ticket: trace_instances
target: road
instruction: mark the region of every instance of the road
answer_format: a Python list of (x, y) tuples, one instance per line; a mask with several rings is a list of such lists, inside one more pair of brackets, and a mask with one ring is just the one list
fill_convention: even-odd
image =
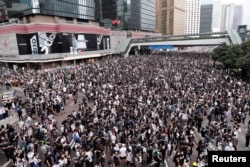
[[(78, 102), (76, 105), (73, 101), (73, 99), (69, 99), (71, 100), (68, 100), (64, 110), (58, 115), (56, 115), (54, 116), (58, 122), (59, 127), (60, 125), (60, 123), (67, 118), (68, 115), (72, 113), (73, 110), (78, 110)], [(239, 134), (239, 150), (250, 150), (249, 148), (245, 148), (244, 143), (245, 145), (245, 133), (247, 130), (247, 125), (245, 124), (241, 126), (242, 131), (240, 136)], [(0, 152), (0, 160), (1, 158), (0, 165), (2, 167), (9, 167), (11, 166), (10, 163), (7, 163), (7, 160), (3, 152), (1, 150)], [(167, 157), (167, 162), (169, 167), (173, 167), (175, 166), (173, 160), (174, 152), (171, 157)], [(196, 149), (196, 147), (193, 148), (193, 153), (191, 157), (191, 162), (195, 161), (198, 155)], [(20, 131), (18, 124), (18, 118), (16, 114), (15, 116), (11, 117), (11, 119), (9, 120), (16, 122), (15, 125), (18, 131)], [(16, 90), (17, 90), (19, 96), (25, 98), (25, 97), (21, 89), (19, 88), (12, 88)], [(199, 135), (196, 131), (195, 140), (196, 142), (200, 140), (201, 138), (200, 133)], [(206, 117), (203, 123), (204, 126), (207, 125), (207, 122)], [(82, 93), (79, 93), (79, 99), (82, 99)], [(72, 155), (70, 156), (74, 157), (76, 152), (72, 151)], [(110, 153), (107, 153), (107, 158), (110, 158)], [(247, 123), (249, 119), (249, 115), (246, 121)], [(40, 153), (39, 151), (39, 155), (42, 155), (41, 151)], [(70, 166), (74, 166), (73, 162)], [(33, 120), (34, 122), (37, 120)], [(2, 121), (0, 121), (0, 125)], [(0, 90), (3, 91), (3, 89)], [(72, 141), (71, 144), (73, 143)]]
[[(73, 100), (68, 100), (64, 110), (58, 115), (56, 115), (54, 116), (58, 122), (59, 127), (61, 123), (61, 122), (66, 119), (68, 115), (72, 113), (73, 110), (77, 110), (78, 108), (78, 103), (76, 104), (73, 103)], [(0, 121), (0, 124), (7, 124), (4, 122), (10, 123), (8, 122), (13, 122), (15, 127), (20, 134), (19, 122), (17, 114), (16, 114), (13, 116), (7, 121), (7, 119), (2, 121)], [(7, 163), (7, 159), (2, 151), (0, 149), (0, 157), (1, 161), (0, 162), (0, 167), (9, 167), (11, 166), (10, 163)], [(18, 96), (21, 96), (22, 98), (26, 98), (25, 97), (21, 89), (16, 87), (11, 89), (15, 89), (18, 92)], [(82, 96), (82, 95), (80, 92), (79, 97), (80, 100)], [(1, 91), (1, 93), (6, 89), (2, 88)], [(42, 155), (39, 148), (39, 155)], [(74, 153), (73, 152), (72, 157), (74, 157)], [(37, 120), (33, 120), (34, 123)]]

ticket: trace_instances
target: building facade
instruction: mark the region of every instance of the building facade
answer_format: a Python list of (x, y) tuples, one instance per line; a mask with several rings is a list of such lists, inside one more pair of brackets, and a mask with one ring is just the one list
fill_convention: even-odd
[[(34, 15), (38, 15), (56, 16), (66, 18), (70, 21), (74, 18), (82, 22), (94, 21), (98, 19), (98, 13), (96, 13), (96, 2), (91, 0), (49, 0), (51, 1), (43, 0), (0, 0), (2, 5), (0, 10), (5, 10), (7, 15), (11, 18), (17, 18), (21, 19), (26, 18), (29, 23), (29, 16)], [(1, 20), (4, 21), (6, 20)]]
[(220, 32), (221, 30), (221, 24), (222, 20), (221, 22), (222, 14), (222, 2), (219, 0), (215, 1), (213, 3), (213, 7), (212, 22), (212, 32)]
[(184, 34), (185, 20), (185, 0), (157, 0), (156, 3), (156, 31), (165, 35), (177, 35)]
[[(155, 32), (155, 15), (156, 13), (155, 0), (146, 0), (148, 1), (140, 0), (76, 0), (10, 0), (0, 0), (1, 22), (8, 21), (9, 18), (15, 19), (29, 23), (35, 20), (33, 17), (38, 15), (43, 16), (48, 16), (57, 17), (68, 22), (73, 22), (84, 23), (95, 22), (107, 28), (112, 28), (122, 30), (134, 30), (151, 32)], [(112, 25), (112, 21), (118, 19), (120, 24)]]
[(231, 30), (233, 27), (233, 22), (234, 14), (235, 4), (231, 3), (233, 4), (223, 4), (222, 7), (221, 25), (221, 31)]
[(213, 8), (213, 4), (203, 4), (205, 5), (201, 5), (200, 10), (200, 28), (199, 32), (201, 33), (212, 32), (212, 24)]
[(214, 0), (201, 0), (201, 5), (212, 4), (213, 4)]
[(194, 34), (199, 33), (200, 27), (200, 0), (186, 0), (186, 7), (185, 24), (185, 34)]
[(242, 24), (243, 16), (243, 6), (241, 5), (236, 5), (234, 9), (234, 13), (232, 27), (233, 30), (237, 30), (238, 26)]
[[(140, 0), (125, 0), (127, 1), (121, 0), (100, 0), (99, 2), (98, 0), (100, 11), (100, 23), (105, 27), (116, 29), (125, 30), (135, 30), (144, 31), (155, 32), (156, 27), (155, 23), (156, 16), (155, 18), (156, 12), (156, 5), (155, 0), (146, 0), (148, 1)], [(112, 21), (118, 19), (119, 23), (115, 25), (112, 24)]]
[[(0, 62), (24, 63), (31, 62), (51, 62), (67, 60), (75, 60), (76, 54), (79, 59), (93, 53), (100, 56), (111, 52), (118, 47), (122, 40), (128, 37), (138, 38), (155, 36), (155, 10), (155, 4), (153, 0), (149, 0), (148, 3), (142, 3), (138, 0), (134, 1), (128, 1), (119, 0), (112, 6), (112, 1), (88, 0), (10, 0), (0, 0), (0, 16), (1, 20), (0, 27)], [(124, 25), (119, 29), (112, 30), (112, 29), (100, 26), (105, 19), (108, 20), (119, 19), (121, 23), (116, 26)], [(130, 31), (122, 31), (125, 29)]]

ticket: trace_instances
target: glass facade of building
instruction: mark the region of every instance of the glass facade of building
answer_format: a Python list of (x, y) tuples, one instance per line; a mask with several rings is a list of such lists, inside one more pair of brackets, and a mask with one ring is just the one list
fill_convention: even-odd
[(201, 10), (200, 15), (200, 33), (212, 32), (212, 19), (213, 9), (213, 5), (211, 4), (204, 4), (206, 5), (201, 5), (200, 12)]
[[(155, 0), (0, 0), (0, 8), (1, 12), (2, 22), (6, 21), (9, 19), (2, 16), (6, 15), (10, 18), (21, 18), (27, 16), (34, 15), (38, 15), (57, 16), (66, 18), (69, 21), (74, 19), (78, 19), (84, 21), (95, 21), (100, 22), (102, 26), (116, 29), (129, 30), (139, 30), (146, 31), (155, 32)], [(112, 25), (112, 20), (119, 20), (119, 24), (115, 26)]]
[(48, 15), (55, 16), (73, 18), (87, 20), (94, 20), (98, 19), (98, 13), (96, 13), (96, 2), (92, 0), (38, 0), (0, 0), (0, 10), (2, 11), (4, 10), (6, 15), (8, 15), (10, 19), (11, 18), (18, 18), (34, 14)]
[[(103, 26), (116, 29), (131, 30), (138, 30), (155, 32), (155, 1), (153, 0), (100, 0), (99, 4), (100, 21)], [(114, 19), (119, 19), (119, 24), (115, 25), (116, 26), (112, 25), (112, 20), (116, 20)]]

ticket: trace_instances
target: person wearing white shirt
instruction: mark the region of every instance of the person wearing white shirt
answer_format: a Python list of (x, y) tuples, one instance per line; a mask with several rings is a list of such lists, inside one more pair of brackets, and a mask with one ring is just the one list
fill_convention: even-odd
[(119, 154), (121, 162), (121, 166), (124, 166), (126, 161), (127, 151), (126, 145), (124, 144), (122, 144), (121, 148), (119, 150)]
[(41, 164), (41, 161), (38, 156), (39, 155), (35, 155), (33, 159), (34, 165), (34, 167), (41, 167), (40, 162)]
[(67, 164), (65, 164), (64, 156), (61, 156), (59, 160), (59, 166), (62, 167)]
[(130, 149), (128, 149), (126, 158), (127, 162), (127, 166), (132, 166), (133, 155)]
[(4, 119), (3, 118), (3, 111), (1, 106), (0, 108), (0, 120)]
[(30, 127), (30, 126), (32, 122), (32, 119), (29, 115), (26, 120), (26, 127)]
[(85, 154), (87, 158), (86, 159), (86, 166), (92, 166), (93, 164), (93, 154), (91, 150), (87, 150)]
[(32, 137), (33, 133), (33, 131), (32, 127), (29, 127), (28, 130), (28, 136), (31, 137)]
[(111, 135), (111, 140), (112, 144), (115, 144), (116, 142), (116, 136), (113, 131)]
[(34, 162), (33, 157), (34, 159), (34, 152), (33, 151), (29, 151), (27, 155), (28, 161), (31, 166), (33, 166)]

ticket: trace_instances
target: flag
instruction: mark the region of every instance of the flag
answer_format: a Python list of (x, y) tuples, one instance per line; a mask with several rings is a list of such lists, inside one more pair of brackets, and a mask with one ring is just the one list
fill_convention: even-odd
[(120, 20), (118, 19), (114, 19), (113, 21), (112, 19), (112, 25), (114, 26), (118, 26), (116, 25), (120, 24)]

